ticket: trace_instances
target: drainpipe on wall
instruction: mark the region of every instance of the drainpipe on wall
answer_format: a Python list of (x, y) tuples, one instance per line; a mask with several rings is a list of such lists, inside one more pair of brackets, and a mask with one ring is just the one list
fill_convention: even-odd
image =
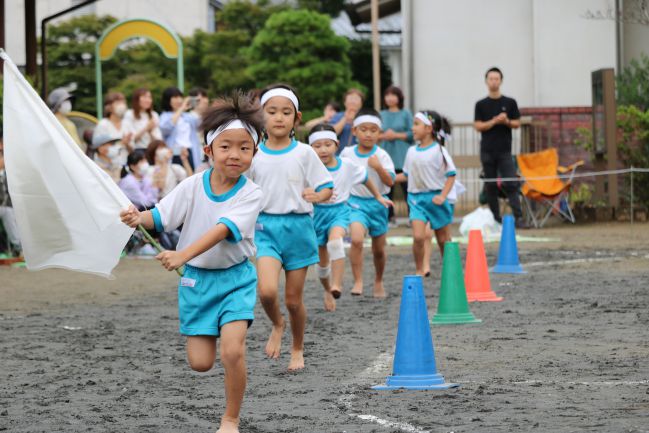
[(623, 65), (623, 47), (622, 42), (623, 36), (622, 34), (623, 28), (621, 20), (622, 15), (621, 14), (623, 6), (623, 0), (615, 0), (615, 23), (616, 45), (616, 74), (619, 74), (621, 72)]
[(415, 109), (414, 92), (414, 68), (412, 52), (413, 52), (413, 15), (412, 11), (414, 6), (413, 4), (414, 0), (401, 0), (402, 24), (402, 85), (406, 101), (406, 104), (413, 113)]

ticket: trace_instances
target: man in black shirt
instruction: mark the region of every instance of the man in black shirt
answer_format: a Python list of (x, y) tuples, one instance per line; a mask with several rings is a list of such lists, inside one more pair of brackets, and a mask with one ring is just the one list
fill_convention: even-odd
[[(487, 71), (485, 78), (489, 92), (489, 96), (477, 102), (475, 106), (474, 126), (477, 131), (481, 132), (480, 155), (485, 177), (493, 180), (499, 176), (506, 178), (517, 177), (511, 151), (512, 147), (512, 134), (511, 130), (520, 127), (520, 113), (516, 101), (512, 98), (504, 96), (499, 92), (503, 76), (501, 71), (494, 67)], [(520, 228), (526, 227), (522, 214), (517, 181), (509, 182), (503, 182), (503, 188), (506, 193), (516, 221), (516, 226)], [(489, 206), (496, 220), (501, 222), (498, 200), (498, 188), (496, 182), (487, 182), (485, 189)]]

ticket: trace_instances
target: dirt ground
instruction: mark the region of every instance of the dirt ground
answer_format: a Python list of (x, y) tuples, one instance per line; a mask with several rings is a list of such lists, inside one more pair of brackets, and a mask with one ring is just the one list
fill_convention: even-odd
[[(445, 391), (374, 391), (369, 386), (382, 383), (390, 372), (396, 335), (402, 276), (414, 271), (409, 247), (390, 247), (385, 281), (390, 296), (382, 302), (369, 297), (373, 270), (368, 256), (365, 265), (366, 296), (355, 299), (344, 293), (334, 314), (322, 309), (321, 290), (311, 271), (305, 292), (309, 315), (306, 339), (306, 370), (295, 374), (287, 373), (288, 351), (277, 362), (264, 359), (263, 348), (270, 326), (259, 304), (248, 338), (249, 383), (242, 415), (241, 432), (649, 432), (649, 224), (639, 224), (557, 225), (549, 229), (525, 231), (524, 235), (558, 239), (547, 243), (522, 242), (517, 246), (527, 275), (491, 275), (492, 288), (506, 300), (499, 303), (471, 303), (472, 312), (484, 322), (475, 325), (435, 326), (432, 330), (439, 372), (461, 387)], [(178, 334), (175, 273), (167, 273), (153, 260), (124, 259), (119, 265), (113, 281), (61, 270), (35, 272), (0, 266), (0, 432), (214, 432), (224, 405), (223, 370), (218, 366), (207, 374), (194, 373), (186, 366), (183, 337)], [(433, 256), (432, 276), (424, 281), (430, 317), (436, 312), (441, 266), (439, 256)], [(495, 264), (498, 243), (486, 244), (489, 263)], [(406, 229), (396, 229), (393, 234), (408, 234)]]

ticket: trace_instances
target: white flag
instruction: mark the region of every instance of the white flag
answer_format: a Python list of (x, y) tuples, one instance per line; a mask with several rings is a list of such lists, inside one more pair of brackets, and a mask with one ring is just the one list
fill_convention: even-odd
[(112, 270), (118, 263), (121, 253), (134, 230), (121, 223), (119, 213), (131, 203), (115, 183), (89, 158), (84, 154), (6, 54), (0, 50), (0, 56), (4, 61), (4, 96), (3, 100), (5, 157), (7, 181), (17, 221), (27, 268), (33, 270), (56, 267), (111, 277)]

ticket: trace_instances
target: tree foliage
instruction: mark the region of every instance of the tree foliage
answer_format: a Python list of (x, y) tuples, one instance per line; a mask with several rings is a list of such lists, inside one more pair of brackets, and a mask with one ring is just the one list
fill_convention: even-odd
[(649, 57), (643, 53), (640, 58), (631, 60), (630, 64), (621, 71), (617, 78), (617, 102), (621, 105), (634, 105), (642, 110), (649, 110)]
[(249, 51), (251, 65), (247, 70), (258, 88), (276, 82), (286, 82), (296, 87), (302, 103), (304, 115), (306, 119), (320, 115), (323, 108), (330, 99), (341, 95), (353, 84), (347, 52), (349, 45), (348, 40), (335, 34), (331, 28), (329, 16), (308, 10), (288, 10), (273, 15), (267, 20), (264, 27), (255, 37)]
[[(217, 12), (217, 32), (196, 31), (193, 35), (184, 38), (185, 89), (196, 86), (207, 88), (209, 96), (224, 94), (235, 88), (247, 90), (279, 81), (287, 82), (297, 88), (303, 103), (306, 119), (320, 115), (323, 106), (332, 99), (340, 99), (348, 87), (355, 86), (370, 91), (368, 101), (371, 106), (371, 46), (368, 41), (349, 41), (331, 31), (329, 16), (321, 12), (333, 14), (340, 10), (342, 1), (324, 2), (301, 0), (296, 5), (304, 9), (295, 9), (287, 3), (272, 3), (268, 1), (234, 0), (226, 3), (221, 11)], [(95, 43), (105, 29), (116, 21), (115, 17), (84, 15), (48, 26), (48, 89), (76, 84), (74, 109), (95, 114)], [(160, 111), (160, 96), (165, 87), (176, 85), (177, 81), (175, 60), (167, 59), (155, 43), (142, 39), (135, 39), (123, 43), (113, 57), (102, 64), (104, 94), (110, 91), (121, 91), (129, 98), (135, 88), (146, 87), (152, 91), (155, 108)], [(389, 67), (382, 61), (382, 89), (391, 82)]]
[[(362, 87), (366, 92), (365, 107), (373, 107), (374, 94), (373, 89), (372, 54), (372, 45), (370, 40), (352, 40), (350, 49), (348, 52), (351, 62), (351, 69), (353, 79), (360, 83)], [(389, 66), (383, 57), (380, 58), (380, 72), (381, 82), (380, 89), (385, 90), (392, 82), (392, 74)]]

